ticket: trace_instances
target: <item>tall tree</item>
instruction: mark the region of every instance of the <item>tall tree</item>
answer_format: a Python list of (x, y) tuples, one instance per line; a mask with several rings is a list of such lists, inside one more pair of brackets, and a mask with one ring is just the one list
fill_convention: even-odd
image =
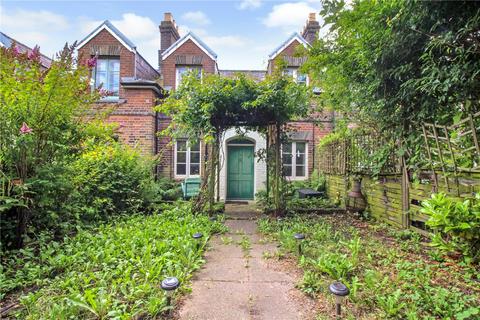
[(453, 117), (479, 110), (480, 74), (480, 3), (465, 1), (438, 1), (358, 0), (347, 6), (344, 1), (324, 0), (322, 13), (329, 30), (328, 36), (318, 41), (310, 51), (305, 68), (314, 74), (314, 79), (323, 90), (321, 102), (370, 127), (394, 139), (405, 141), (414, 149), (419, 144), (418, 131), (424, 121), (445, 123), (451, 122)]

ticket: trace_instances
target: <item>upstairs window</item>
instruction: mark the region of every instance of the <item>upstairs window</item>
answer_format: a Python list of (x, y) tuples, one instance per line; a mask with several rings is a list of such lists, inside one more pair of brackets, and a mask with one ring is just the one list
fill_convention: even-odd
[(176, 144), (175, 153), (175, 177), (184, 177), (199, 176), (200, 172), (200, 143), (191, 143), (186, 140), (177, 140)]
[(200, 66), (177, 66), (176, 69), (176, 88), (178, 88), (181, 84), (183, 76), (187, 75), (190, 72), (194, 72), (197, 78), (201, 80), (202, 74), (202, 67)]
[(308, 85), (308, 79), (307, 75), (299, 72), (298, 68), (288, 68), (283, 72), (287, 75), (291, 76), (294, 80), (296, 83), (301, 84)]
[(302, 179), (306, 178), (307, 172), (307, 153), (306, 142), (291, 142), (282, 144), (282, 153), (283, 171), (285, 176), (292, 179)]
[(118, 98), (119, 94), (120, 66), (120, 62), (119, 58), (99, 58), (94, 69), (93, 76), (93, 85), (94, 89), (101, 88), (105, 90), (108, 90), (109, 94), (104, 99)]

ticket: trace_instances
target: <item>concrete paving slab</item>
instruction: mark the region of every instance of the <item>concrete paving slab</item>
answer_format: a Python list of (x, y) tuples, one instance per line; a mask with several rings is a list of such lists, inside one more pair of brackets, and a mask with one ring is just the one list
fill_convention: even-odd
[(197, 273), (196, 279), (212, 281), (212, 280), (221, 281), (229, 281), (244, 282), (248, 280), (248, 273), (246, 265), (246, 260), (243, 258), (226, 258), (224, 259), (216, 259), (215, 262), (207, 260), (207, 264)]
[(286, 273), (278, 271), (272, 269), (268, 267), (268, 262), (260, 258), (250, 258), (248, 264), (249, 265), (248, 272), (248, 280), (254, 283), (269, 282), (282, 282), (287, 283), (294, 284), (294, 279)]
[[(234, 213), (239, 219), (225, 221), (232, 231), (222, 236), (216, 236), (210, 240), (211, 249), (205, 253), (206, 264), (194, 277), (192, 285), (192, 293), (186, 298), (185, 302), (177, 313), (178, 319), (193, 320), (202, 319), (217, 320), (231, 320), (256, 319), (275, 320), (314, 319), (314, 314), (311, 308), (306, 308), (294, 297), (303, 296), (301, 292), (295, 288), (295, 276), (276, 266), (271, 265), (268, 260), (262, 259), (265, 251), (274, 253), (278, 250), (276, 242), (268, 242), (260, 241), (263, 237), (257, 232), (256, 221), (252, 220), (246, 220), (258, 215), (243, 205), (227, 205), (227, 214)], [(243, 237), (248, 237), (251, 246), (248, 252), (244, 251), (239, 244)], [(220, 237), (224, 237), (226, 241), (222, 241)]]
[(289, 298), (289, 291), (294, 289), (291, 284), (275, 283), (263, 283), (261, 284), (250, 284), (251, 290), (254, 294), (249, 298), (253, 301), (251, 309), (252, 319), (260, 319), (265, 320), (269, 319), (282, 320), (306, 319), (307, 317), (294, 302)]
[(226, 220), (225, 223), (226, 226), (229, 227), (229, 233), (233, 233), (233, 234), (237, 233), (254, 234), (257, 232), (257, 226), (255, 221), (249, 220)]
[(249, 308), (249, 287), (241, 283), (225, 282), (195, 281), (192, 287), (192, 292), (188, 299), (186, 300), (179, 313), (180, 319), (190, 320), (205, 320), (250, 319)]

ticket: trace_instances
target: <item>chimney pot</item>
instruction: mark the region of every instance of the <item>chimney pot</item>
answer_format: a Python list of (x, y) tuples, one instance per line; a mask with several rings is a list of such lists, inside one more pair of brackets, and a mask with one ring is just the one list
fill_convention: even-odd
[(169, 12), (165, 12), (164, 15), (164, 21), (167, 21), (172, 22), (173, 18), (172, 14)]

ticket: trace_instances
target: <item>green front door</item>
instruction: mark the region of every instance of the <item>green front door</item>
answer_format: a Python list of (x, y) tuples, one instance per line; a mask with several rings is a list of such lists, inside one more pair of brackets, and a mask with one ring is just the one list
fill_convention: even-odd
[(227, 157), (227, 199), (248, 200), (252, 200), (254, 197), (254, 146), (228, 146)]

